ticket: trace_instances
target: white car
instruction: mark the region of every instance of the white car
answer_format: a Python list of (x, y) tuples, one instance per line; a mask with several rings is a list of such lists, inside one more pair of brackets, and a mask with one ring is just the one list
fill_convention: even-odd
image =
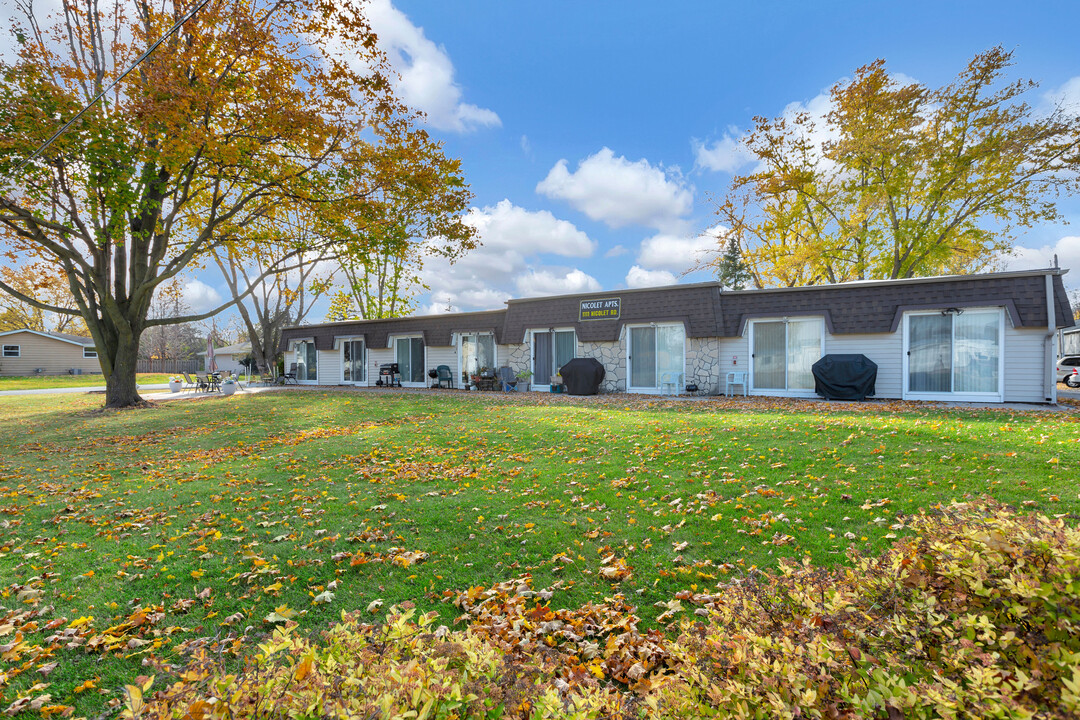
[(1080, 355), (1060, 357), (1057, 362), (1056, 369), (1056, 376), (1069, 387), (1080, 387)]

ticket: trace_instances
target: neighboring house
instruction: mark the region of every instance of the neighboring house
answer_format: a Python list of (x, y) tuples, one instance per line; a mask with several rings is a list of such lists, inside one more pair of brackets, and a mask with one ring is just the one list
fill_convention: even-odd
[(92, 339), (68, 334), (25, 329), (0, 332), (0, 376), (21, 376), (102, 373)]
[(1076, 328), (1069, 330), (1061, 331), (1061, 347), (1060, 356), (1075, 355), (1080, 355), (1080, 328)]
[[(215, 358), (217, 370), (221, 372), (232, 371), (236, 376), (247, 371), (244, 367), (239, 361), (251, 353), (251, 345), (249, 341), (236, 344), (215, 348)], [(207, 353), (204, 351), (197, 354), (201, 357), (201, 364), (204, 371), (209, 369), (207, 363)]]
[(1057, 330), (1075, 325), (1059, 269), (861, 282), (794, 288), (724, 291), (717, 282), (550, 297), (508, 300), (504, 310), (365, 321), (352, 321), (286, 328), (281, 342), (287, 368), (295, 362), (300, 383), (375, 385), (380, 364), (397, 362), (405, 387), (430, 385), (427, 370), (447, 364), (459, 380), (483, 366), (532, 371), (534, 389), (547, 389), (549, 378), (571, 357), (594, 357), (605, 366), (604, 392), (657, 393), (664, 375), (675, 374), (709, 392), (723, 392), (729, 372), (745, 373), (750, 395), (815, 397), (811, 365), (825, 354), (863, 353), (878, 365), (876, 397), (921, 400), (1056, 402), (1054, 371)]

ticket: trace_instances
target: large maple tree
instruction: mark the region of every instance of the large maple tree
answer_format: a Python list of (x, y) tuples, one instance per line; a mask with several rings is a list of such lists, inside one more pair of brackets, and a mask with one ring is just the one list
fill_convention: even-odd
[[(339, 210), (353, 223), (380, 216), (385, 172), (374, 178), (364, 171), (408, 156), (441, 201), (437, 210), (451, 228), (470, 197), (455, 164), (415, 123), (415, 116), (396, 99), (388, 81), (389, 69), (359, 3), (348, 0), (208, 0), (173, 34), (168, 31), (198, 3), (176, 0), (159, 3), (85, 0), (66, 4), (60, 15), (43, 21), (31, 15), (16, 32), (19, 59), (0, 68), (0, 173), (8, 180), (0, 193), (0, 227), (10, 256), (44, 256), (65, 274), (78, 310), (96, 344), (106, 384), (106, 406), (119, 407), (140, 403), (134, 374), (140, 337), (149, 326), (208, 318), (223, 308), (177, 318), (148, 318), (155, 290), (187, 268), (205, 266), (214, 254), (233, 258), (253, 253), (275, 258), (225, 305), (237, 302), (303, 254), (356, 252), (355, 237), (344, 239), (330, 233), (300, 239), (284, 234), (256, 237), (245, 231), (283, 205), (317, 217), (324, 226), (332, 225)], [(21, 164), (61, 126), (106, 89), (105, 96), (27, 166)], [(71, 313), (2, 283), (0, 289), (42, 309)], [(110, 83), (163, 36), (165, 40), (110, 90)], [(455, 242), (474, 243), (469, 231), (448, 234)], [(441, 171), (429, 173), (424, 158), (434, 158)]]

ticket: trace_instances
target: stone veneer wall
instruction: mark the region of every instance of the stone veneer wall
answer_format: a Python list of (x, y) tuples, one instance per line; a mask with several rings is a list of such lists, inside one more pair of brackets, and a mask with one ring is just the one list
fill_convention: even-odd
[(600, 392), (626, 392), (626, 355), (624, 343), (621, 340), (617, 342), (579, 342), (579, 350), (578, 357), (591, 357), (597, 359), (605, 367), (606, 373), (605, 378), (600, 387)]
[(722, 363), (719, 353), (720, 342), (718, 338), (689, 338), (686, 353), (686, 372), (685, 383), (697, 383), (700, 393), (709, 394), (716, 394), (721, 392), (724, 379), (720, 377)]
[[(531, 370), (530, 344), (525, 343), (500, 346), (500, 357), (505, 358), (503, 364), (507, 365), (513, 370), (515, 374), (521, 371)], [(506, 351), (504, 356), (501, 351)]]

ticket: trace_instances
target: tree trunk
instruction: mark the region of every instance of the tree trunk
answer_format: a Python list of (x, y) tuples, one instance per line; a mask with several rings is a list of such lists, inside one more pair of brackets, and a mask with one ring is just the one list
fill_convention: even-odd
[(138, 405), (144, 402), (138, 392), (136, 374), (139, 343), (135, 342), (125, 342), (121, 339), (116, 350), (111, 372), (106, 378), (106, 397), (105, 408), (120, 408)]

